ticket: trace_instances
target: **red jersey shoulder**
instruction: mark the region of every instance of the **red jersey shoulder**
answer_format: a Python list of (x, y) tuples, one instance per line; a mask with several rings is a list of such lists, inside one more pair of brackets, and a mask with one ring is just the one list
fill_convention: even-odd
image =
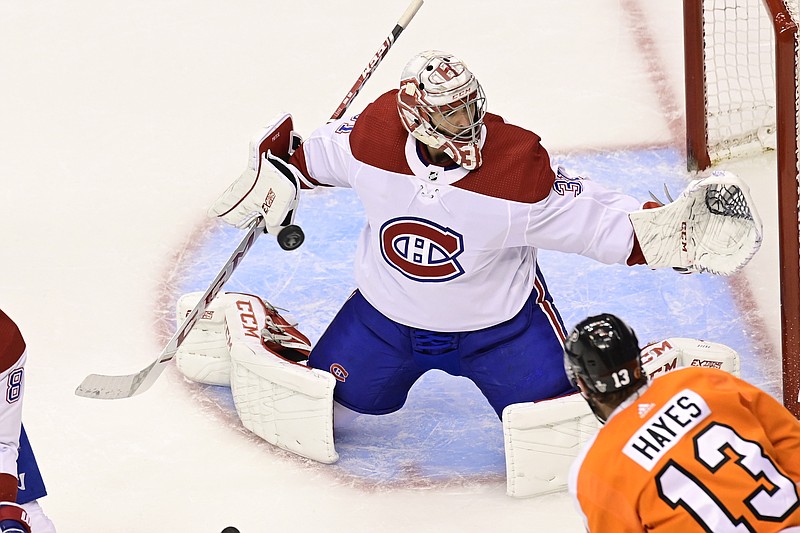
[(365, 108), (358, 116), (349, 138), (352, 153), (356, 160), (368, 165), (388, 171), (408, 175), (413, 174), (407, 163), (405, 155), (405, 145), (408, 137), (408, 133), (402, 124), (398, 114), (396, 99), (397, 89), (383, 94)]
[[(408, 135), (399, 118), (396, 103), (397, 90), (391, 90), (370, 103), (359, 115), (348, 134), (351, 152), (355, 159), (370, 166), (391, 172), (409, 175), (413, 174), (405, 158), (405, 145)], [(307, 179), (316, 185), (321, 185), (309, 174), (304, 153), (303, 144), (293, 153), (289, 160)]]
[(15, 364), (23, 354), (26, 348), (25, 342), (19, 329), (15, 323), (0, 309), (0, 372), (3, 372)]
[[(537, 202), (547, 197), (555, 179), (549, 155), (540, 142), (540, 137), (531, 131), (509, 124), (501, 116), (486, 114), (485, 121), (487, 136), (482, 150), (483, 163), (480, 168), (468, 174), (454, 185), (460, 188), (488, 196), (526, 203)], [(398, 116), (395, 89), (383, 94), (368, 106), (359, 115), (350, 134), (350, 144), (353, 155), (358, 161), (383, 170), (409, 175), (413, 174), (406, 161), (405, 146), (408, 135)]]
[(530, 203), (538, 202), (548, 196), (555, 179), (549, 155), (541, 143), (541, 138), (533, 132), (508, 123), (500, 116), (488, 113), (484, 120), (486, 127), (486, 140), (482, 149), (483, 163), (479, 169), (471, 172), (456, 184), (458, 187), (485, 195), (519, 202)]

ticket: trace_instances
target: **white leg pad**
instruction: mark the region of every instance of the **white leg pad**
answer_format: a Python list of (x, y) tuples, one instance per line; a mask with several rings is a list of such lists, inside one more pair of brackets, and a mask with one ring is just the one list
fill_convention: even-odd
[(740, 356), (736, 351), (724, 344), (689, 338), (672, 337), (646, 346), (642, 350), (642, 360), (643, 368), (650, 378), (677, 368), (687, 366), (699, 366), (715, 368), (723, 370), (740, 377)]
[[(507, 475), (507, 495), (522, 498), (560, 491), (566, 488), (570, 466), (584, 445), (599, 430), (599, 423), (584, 399), (578, 393), (565, 397), (532, 403), (511, 404), (505, 408), (502, 415), (504, 432)], [(645, 372), (651, 377), (685, 366), (704, 366), (722, 369), (738, 376), (740, 372), (739, 353), (723, 344), (695, 339), (675, 337), (645, 346), (642, 350), (642, 359)]]
[[(225, 308), (234, 302), (239, 295), (235, 293), (220, 293), (211, 303), (192, 329), (176, 353), (176, 364), (181, 373), (189, 379), (203, 384), (230, 386), (230, 359), (225, 332)], [(191, 292), (180, 297), (176, 306), (176, 322), (180, 325), (198, 301), (204, 292)]]
[(231, 362), (231, 385), (235, 407), (244, 426), (268, 442), (283, 449), (310, 459), (328, 464), (336, 462), (339, 458), (334, 445), (333, 426), (333, 392), (336, 381), (330, 373), (308, 367), (282, 358), (265, 347), (260, 338), (253, 335), (252, 318), (256, 317), (259, 333), (265, 322), (266, 313), (260, 301), (254, 301), (251, 309), (244, 310), (240, 306), (226, 310)]
[(537, 402), (513, 404), (504, 408), (502, 417), (504, 433), (507, 476), (507, 495), (519, 498), (530, 497), (565, 490), (567, 486), (569, 469), (583, 446), (598, 430), (599, 423), (583, 398), (577, 393), (565, 397)]

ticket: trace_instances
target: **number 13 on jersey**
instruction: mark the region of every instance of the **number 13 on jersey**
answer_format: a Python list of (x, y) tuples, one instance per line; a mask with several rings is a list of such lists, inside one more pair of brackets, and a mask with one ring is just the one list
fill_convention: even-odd
[[(737, 516), (728, 508), (737, 503), (730, 501), (736, 490), (728, 489), (747, 487), (738, 498), (752, 513), (758, 521), (780, 523), (789, 517), (800, 505), (797, 489), (793, 481), (784, 475), (764, 452), (758, 443), (744, 439), (731, 427), (713, 421), (694, 438), (695, 464), (682, 465), (672, 459), (657, 473), (656, 480), (659, 497), (672, 508), (683, 507), (707, 532), (720, 533), (742, 533), (763, 531), (742, 516)], [(738, 468), (741, 475), (741, 483), (730, 483), (731, 471), (726, 476), (724, 495), (716, 493), (699, 479), (702, 475), (695, 476), (691, 472), (698, 472), (698, 462), (702, 471), (715, 475), (730, 461), (734, 461), (733, 467)]]

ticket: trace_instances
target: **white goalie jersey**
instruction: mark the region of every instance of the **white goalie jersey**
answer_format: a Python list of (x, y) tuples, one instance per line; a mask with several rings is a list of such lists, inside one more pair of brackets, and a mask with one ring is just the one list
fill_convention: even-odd
[(643, 205), (638, 199), (603, 187), (599, 183), (554, 173), (550, 159), (537, 134), (506, 123), (501, 117), (488, 113), (485, 119), (482, 167), (471, 172), (460, 166), (438, 167), (426, 163), (419, 154), (416, 139), (407, 132), (397, 118), (396, 91), (389, 91), (367, 107), (360, 115), (324, 125), (310, 134), (290, 160), (313, 183), (354, 189), (364, 207), (367, 220), (359, 238), (356, 256), (355, 282), (366, 300), (388, 318), (408, 326), (437, 331), (471, 331), (495, 325), (516, 315), (530, 296), (534, 285), (538, 248), (580, 254), (606, 264), (627, 263), (634, 247), (634, 233), (628, 215)]
[(390, 90), (355, 117), (330, 123), (313, 131), (289, 160), (311, 183), (354, 189), (364, 207), (366, 218), (356, 253), (355, 283), (366, 300), (388, 318), (408, 326), (437, 331), (471, 331), (491, 326), (515, 316), (532, 292), (538, 249), (579, 254), (605, 264), (640, 264), (646, 261), (651, 268), (677, 267), (696, 272), (730, 274), (745, 265), (761, 243), (761, 224), (746, 185), (728, 173), (693, 182), (679, 198), (667, 205), (642, 211), (642, 203), (636, 198), (551, 168), (550, 157), (535, 133), (506, 123), (502, 118), (487, 112), (482, 137), (483, 165), (471, 172), (459, 166), (440, 167), (428, 164), (420, 154), (418, 144), (397, 119), (396, 93)]

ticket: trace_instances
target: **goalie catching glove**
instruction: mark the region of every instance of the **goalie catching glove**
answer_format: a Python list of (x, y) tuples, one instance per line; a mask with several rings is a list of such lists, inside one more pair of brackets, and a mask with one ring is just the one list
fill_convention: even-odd
[(250, 154), (247, 168), (211, 206), (208, 213), (211, 218), (218, 218), (240, 229), (247, 227), (256, 216), (263, 216), (268, 234), (278, 235), (283, 228), (293, 224), (299, 200), (299, 192), (302, 182), (312, 188), (311, 183), (306, 180), (298, 169), (285, 161), (300, 143), (300, 137), (293, 130), (292, 118), (290, 114), (281, 114), (274, 122), (263, 129), (252, 139), (249, 150)]
[(745, 183), (732, 173), (725, 171), (715, 171), (709, 177), (691, 182), (678, 199), (666, 205), (652, 209), (645, 209), (629, 215), (648, 266), (652, 268), (671, 267), (692, 272), (708, 272), (713, 274), (730, 275), (741, 269), (759, 249), (762, 239), (762, 223)]

